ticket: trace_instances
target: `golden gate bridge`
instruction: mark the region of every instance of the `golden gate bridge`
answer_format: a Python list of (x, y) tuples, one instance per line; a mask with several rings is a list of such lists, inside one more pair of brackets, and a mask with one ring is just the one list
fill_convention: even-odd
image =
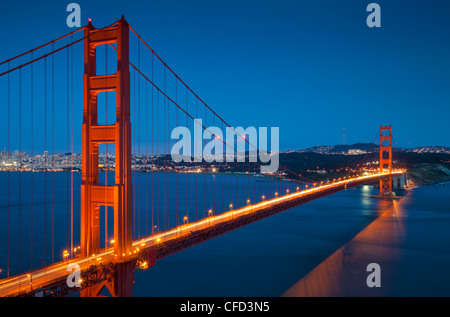
[[(405, 170), (394, 170), (392, 164), (392, 128), (382, 125), (377, 135), (380, 141), (380, 168), (364, 174), (350, 172), (341, 178), (319, 182), (308, 179), (280, 165), (281, 172), (267, 177), (271, 184), (258, 185), (253, 180), (260, 162), (250, 162), (250, 149), (259, 150), (246, 136), (238, 133), (187, 85), (123, 18), (119, 21), (97, 30), (90, 21), (85, 27), (0, 63), (0, 79), (8, 108), (5, 120), (7, 148), (3, 154), (4, 170), (7, 175), (7, 206), (2, 207), (6, 212), (4, 231), (6, 260), (0, 263), (8, 276), (0, 281), (0, 296), (65, 296), (80, 292), (81, 296), (98, 296), (106, 288), (112, 296), (132, 296), (135, 268), (149, 269), (162, 258), (283, 211), (346, 189), (376, 181), (380, 182), (380, 198), (393, 199), (393, 187), (406, 177)], [(208, 125), (230, 128), (249, 146), (248, 162), (214, 165), (214, 169), (205, 169), (204, 162), (173, 165), (169, 159), (171, 129), (181, 124), (199, 127), (239, 155), (236, 148), (211, 130)], [(81, 185), (77, 187), (74, 127), (77, 121), (76, 104), (83, 104), (81, 131)], [(61, 160), (65, 163), (67, 191), (61, 195), (54, 177), (61, 168)], [(80, 285), (68, 286), (67, 279), (73, 264), (80, 268)], [(83, 66), (76, 67), (75, 50), (81, 42), (84, 56)], [(75, 78), (77, 69), (84, 69), (82, 87)], [(68, 153), (63, 156), (54, 151), (64, 147)], [(46, 154), (38, 161), (34, 153), (42, 151)], [(136, 44), (136, 51), (130, 51), (132, 36)], [(216, 172), (230, 176), (215, 179)], [(66, 217), (60, 217), (59, 209), (65, 209)], [(65, 242), (59, 240), (61, 232), (65, 233)]]

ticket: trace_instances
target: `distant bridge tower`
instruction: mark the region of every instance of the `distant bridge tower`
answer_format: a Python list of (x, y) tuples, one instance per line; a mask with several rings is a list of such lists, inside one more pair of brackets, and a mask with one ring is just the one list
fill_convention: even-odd
[[(392, 130), (391, 126), (381, 126), (380, 129), (380, 172), (387, 172), (392, 173)], [(388, 176), (380, 180), (380, 196), (385, 197), (392, 197), (392, 177)]]
[[(123, 17), (115, 26), (97, 31), (90, 22), (85, 29), (84, 52), (85, 68), (84, 83), (82, 139), (82, 174), (81, 197), (81, 256), (88, 257), (99, 253), (100, 247), (100, 206), (105, 206), (105, 218), (107, 214), (106, 210), (108, 206), (114, 208), (114, 251), (117, 268), (107, 281), (97, 286), (93, 286), (81, 292), (81, 296), (97, 296), (106, 286), (113, 296), (131, 296), (131, 292), (134, 275), (134, 267), (132, 262), (126, 262), (132, 247), (132, 208), (131, 165), (131, 138), (130, 105), (129, 41), (129, 26)], [(104, 143), (111, 143), (115, 145), (115, 186), (99, 185), (99, 145)], [(98, 46), (112, 44), (117, 43), (117, 73), (110, 75), (97, 75), (96, 62), (96, 50)], [(98, 125), (97, 98), (98, 94), (109, 91), (116, 91), (116, 122), (112, 125)]]

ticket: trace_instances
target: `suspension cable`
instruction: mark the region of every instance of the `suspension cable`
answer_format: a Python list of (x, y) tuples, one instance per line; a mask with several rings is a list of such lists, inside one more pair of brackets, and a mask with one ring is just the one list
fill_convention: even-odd
[[(162, 94), (164, 95), (164, 97), (182, 111), (190, 118), (196, 123), (201, 126), (204, 130), (208, 131), (213, 137), (215, 137), (221, 141), (224, 145), (228, 147), (234, 151), (237, 152), (237, 150), (233, 147), (228, 144), (221, 138), (213, 133), (185, 110), (178, 103), (172, 99), (155, 84), (145, 75), (136, 66), (130, 62), (129, 64), (143, 77), (151, 84)], [(305, 183), (305, 182), (298, 180), (292, 180), (301, 183)], [(261, 167), (261, 164), (257, 163), (258, 162), (254, 162), (252, 163), (256, 164)], [(309, 180), (309, 182), (313, 182), (315, 181)], [(298, 175), (293, 172), (290, 172), (296, 175)], [(307, 178), (301, 177), (305, 179)]]
[[(130, 30), (137, 36), (139, 40), (143, 42), (146, 47), (153, 53), (170, 72), (189, 90), (196, 98), (204, 104), (207, 109), (208, 109), (219, 119), (228, 127), (238, 136), (244, 139), (247, 144), (257, 150), (259, 149), (248, 140), (241, 135), (230, 125), (199, 97), (173, 70), (168, 66), (156, 52), (152, 49), (134, 29), (129, 25)], [(306, 178), (297, 174), (290, 170), (285, 166), (279, 165), (281, 168), (298, 177), (300, 177), (310, 182), (314, 182), (314, 181)]]
[(33, 53), (33, 52), (49, 45), (52, 44), (52, 45), (60, 40), (77, 33), (85, 28), (87, 26), (83, 26), (83, 27), (67, 34), (58, 38), (54, 40), (39, 46), (26, 52), (25, 52), (14, 57), (6, 60), (2, 62), (0, 62), (0, 65), (2, 65), (6, 63), (8, 63), (16, 59), (31, 53)]
[(1, 77), (16, 70), (20, 69), (37, 61), (45, 58), (74, 45), (82, 41), (83, 41), (91, 36), (96, 33), (104, 30), (118, 23), (120, 21), (116, 21), (110, 25), (103, 28), (94, 30), (86, 36), (82, 38), (72, 42), (51, 52), (43, 55), (30, 61), (20, 65), (12, 69), (6, 71), (0, 74), (0, 78)]

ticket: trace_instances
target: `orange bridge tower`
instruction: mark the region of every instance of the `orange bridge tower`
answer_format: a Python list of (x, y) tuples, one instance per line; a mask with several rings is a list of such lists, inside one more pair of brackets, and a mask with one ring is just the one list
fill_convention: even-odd
[[(129, 49), (129, 27), (124, 17), (114, 26), (97, 31), (90, 22), (85, 29), (84, 52), (84, 62), (85, 66), (84, 81), (82, 140), (82, 174), (81, 197), (81, 256), (88, 257), (98, 253), (100, 249), (100, 206), (105, 206), (105, 217), (107, 217), (107, 207), (114, 207), (114, 254), (117, 267), (110, 279), (97, 286), (93, 286), (81, 292), (81, 296), (97, 296), (105, 286), (113, 296), (131, 296), (131, 292), (134, 275), (134, 267), (132, 262), (126, 262), (132, 247), (132, 203), (131, 170), (131, 142), (130, 97)], [(110, 143), (115, 145), (115, 184), (111, 186), (99, 184), (99, 144)], [(116, 43), (117, 47), (117, 70), (115, 74), (97, 75), (96, 62), (96, 51), (98, 46)], [(116, 123), (111, 125), (98, 125), (97, 98), (98, 94), (109, 91), (116, 91)]]
[[(392, 173), (392, 130), (391, 126), (381, 126), (380, 129), (380, 172), (387, 172)], [(392, 176), (388, 176), (380, 180), (380, 197), (392, 197)]]

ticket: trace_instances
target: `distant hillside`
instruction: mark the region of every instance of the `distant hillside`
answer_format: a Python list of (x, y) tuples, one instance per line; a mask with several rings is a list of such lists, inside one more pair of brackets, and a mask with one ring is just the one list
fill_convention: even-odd
[[(344, 154), (349, 153), (349, 150), (357, 150), (365, 152), (379, 152), (379, 145), (372, 143), (357, 143), (350, 145), (327, 145), (315, 146), (310, 148), (294, 151), (301, 153), (310, 152), (324, 154)], [(411, 148), (406, 148), (394, 147), (394, 151), (399, 152), (429, 153), (450, 154), (450, 148), (443, 146), (427, 146), (423, 147)]]
[(299, 152), (311, 152), (325, 154), (347, 153), (350, 150), (359, 150), (367, 152), (374, 152), (378, 151), (379, 147), (380, 146), (372, 143), (355, 143), (357, 144), (349, 145), (337, 145), (333, 146), (327, 145), (319, 146), (315, 146), (311, 148), (305, 149), (298, 151)]
[(423, 163), (419, 164), (415, 164), (411, 165), (408, 169), (408, 177), (412, 181), (414, 185), (426, 185), (444, 182), (450, 181), (450, 164), (426, 164)]
[(369, 152), (377, 152), (379, 149), (379, 145), (378, 145), (371, 143), (355, 143), (357, 144), (349, 145), (335, 145), (331, 151), (336, 153), (343, 152), (347, 152), (352, 149), (355, 150), (355, 149), (364, 151)]
[[(309, 152), (292, 152), (288, 153), (280, 153), (280, 164), (287, 167), (294, 172), (303, 174), (309, 170), (323, 169), (328, 170), (335, 170), (344, 167), (356, 168), (359, 164), (369, 162), (374, 162), (379, 160), (379, 153), (376, 152), (358, 155), (348, 155), (338, 154), (332, 155)], [(434, 153), (397, 152), (393, 152), (393, 160), (396, 162), (395, 167), (411, 167), (415, 164), (450, 164), (450, 154)]]

